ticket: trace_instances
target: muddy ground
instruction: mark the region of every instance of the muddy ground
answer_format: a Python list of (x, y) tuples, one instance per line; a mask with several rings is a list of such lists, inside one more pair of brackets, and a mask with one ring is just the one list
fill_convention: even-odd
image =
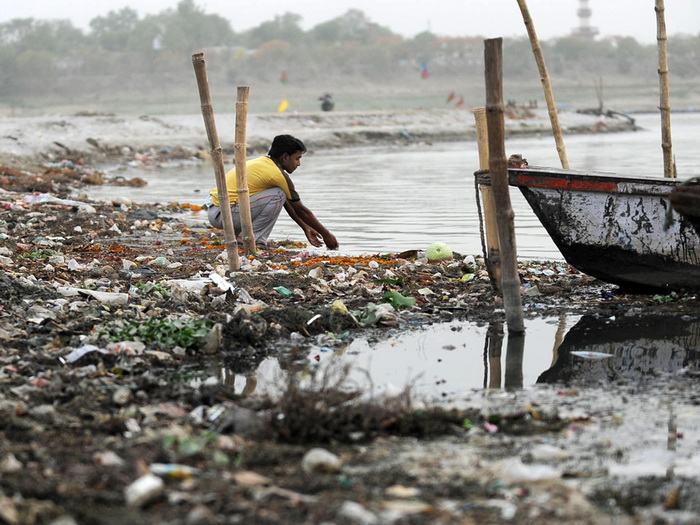
[[(328, 256), (290, 241), (277, 240), (265, 251), (243, 259), (242, 271), (227, 274), (221, 232), (191, 226), (186, 217), (202, 212), (193, 207), (88, 201), (74, 196), (85, 183), (129, 183), (99, 180), (99, 172), (74, 162), (33, 171), (20, 163), (0, 168), (0, 475), (0, 523), (185, 523), (363, 523), (699, 523), (698, 477), (689, 469), (627, 477), (614, 474), (606, 462), (632, 465), (637, 457), (629, 450), (660, 434), (672, 445), (698, 437), (671, 427), (669, 413), (696, 413), (699, 402), (694, 368), (611, 384), (549, 385), (523, 390), (475, 391), (457, 406), (425, 405), (406, 391), (371, 400), (344, 381), (346, 370), (317, 374), (306, 356), (321, 335), (339, 345), (362, 336), (381, 338), (391, 328), (410, 328), (452, 319), (487, 323), (504, 317), (502, 301), (493, 290), (481, 259), (459, 254), (447, 261), (428, 261), (421, 252), (354, 257)], [(700, 307), (694, 293), (630, 295), (557, 262), (528, 261), (520, 269), (526, 317), (554, 318), (569, 313), (607, 317), (655, 314), (697, 317)], [(264, 358), (276, 357), (288, 375), (284, 396), (273, 399), (256, 396), (252, 388), (239, 393), (216, 369), (249, 376)]]

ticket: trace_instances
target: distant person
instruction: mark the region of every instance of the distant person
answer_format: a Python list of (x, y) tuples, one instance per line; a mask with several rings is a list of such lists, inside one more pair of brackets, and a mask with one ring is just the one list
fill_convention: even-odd
[(331, 94), (324, 94), (323, 96), (318, 99), (321, 101), (321, 107), (322, 111), (332, 111), (334, 108), (334, 102)]
[[(303, 204), (290, 176), (301, 164), (301, 157), (307, 150), (302, 141), (290, 135), (279, 135), (274, 138), (267, 155), (248, 160), (246, 164), (246, 178), (249, 192), (253, 232), (258, 249), (266, 249), (269, 237), (283, 206), (289, 215), (300, 227), (311, 245), (319, 247), (325, 244), (328, 249), (338, 249), (338, 242), (333, 234), (321, 224), (309, 208)], [(240, 236), (241, 228), (235, 168), (226, 173), (226, 182), (236, 235)], [(208, 210), (208, 218), (211, 225), (216, 228), (223, 228), (217, 188), (210, 190), (205, 206)]]

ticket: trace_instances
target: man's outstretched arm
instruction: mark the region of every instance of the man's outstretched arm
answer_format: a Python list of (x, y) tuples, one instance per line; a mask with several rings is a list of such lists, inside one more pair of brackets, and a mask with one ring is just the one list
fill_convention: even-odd
[(320, 247), (324, 242), (328, 249), (336, 250), (339, 245), (335, 236), (327, 229), (322, 224), (315, 216), (311, 210), (300, 201), (289, 202), (288, 200), (285, 204), (285, 209), (291, 218), (301, 227), (310, 243), (314, 246)]

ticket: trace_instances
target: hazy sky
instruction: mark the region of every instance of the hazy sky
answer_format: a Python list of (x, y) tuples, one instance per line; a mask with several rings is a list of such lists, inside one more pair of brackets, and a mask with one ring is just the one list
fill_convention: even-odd
[[(460, 36), (508, 37), (526, 34), (519, 8), (516, 0), (440, 0), (411, 2), (406, 0), (254, 0), (244, 2), (233, 0), (194, 0), (208, 13), (216, 13), (230, 20), (235, 32), (251, 28), (286, 12), (292, 12), (303, 16), (301, 26), (306, 29), (341, 15), (351, 8), (362, 10), (370, 20), (409, 38), (427, 29), (439, 35)], [(124, 7), (133, 8), (141, 15), (157, 13), (177, 5), (178, 0), (24, 0), (14, 1), (4, 0), (0, 16), (0, 23), (14, 18), (69, 19), (77, 26), (87, 30), (90, 19)], [(654, 43), (656, 36), (655, 0), (588, 0), (593, 13), (589, 24), (598, 28), (601, 36), (618, 35), (634, 36), (639, 42)], [(576, 13), (580, 0), (527, 0), (538, 36), (542, 39), (568, 35), (579, 23)], [(697, 35), (700, 31), (700, 0), (665, 0), (667, 29), (669, 34), (686, 33)]]

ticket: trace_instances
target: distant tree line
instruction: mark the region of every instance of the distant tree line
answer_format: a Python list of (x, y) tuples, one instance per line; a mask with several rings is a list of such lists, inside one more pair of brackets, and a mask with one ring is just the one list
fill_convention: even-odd
[[(440, 37), (427, 31), (406, 39), (371, 21), (361, 11), (354, 9), (305, 31), (300, 27), (301, 15), (287, 13), (246, 31), (235, 32), (228, 20), (216, 14), (208, 14), (192, 0), (181, 0), (176, 8), (140, 18), (135, 10), (124, 8), (93, 19), (87, 33), (64, 20), (15, 19), (0, 25), (0, 103), (17, 104), (27, 97), (68, 96), (112, 90), (142, 88), (168, 83), (175, 87), (183, 76), (192, 77), (191, 54), (206, 51), (210, 81), (237, 84), (278, 81), (282, 72), (288, 72), (297, 82), (316, 83), (325, 76), (370, 82), (394, 82), (414, 74), (427, 63), (432, 77), (483, 76), (483, 37)], [(641, 44), (631, 37), (616, 37), (593, 40), (566, 37), (541, 43), (552, 74), (583, 78), (611, 76), (648, 77), (656, 72), (656, 46)], [(674, 37), (668, 41), (671, 74), (683, 77), (694, 77), (700, 75), (700, 35)], [(529, 43), (523, 39), (504, 39), (504, 76), (515, 79), (537, 77)]]

